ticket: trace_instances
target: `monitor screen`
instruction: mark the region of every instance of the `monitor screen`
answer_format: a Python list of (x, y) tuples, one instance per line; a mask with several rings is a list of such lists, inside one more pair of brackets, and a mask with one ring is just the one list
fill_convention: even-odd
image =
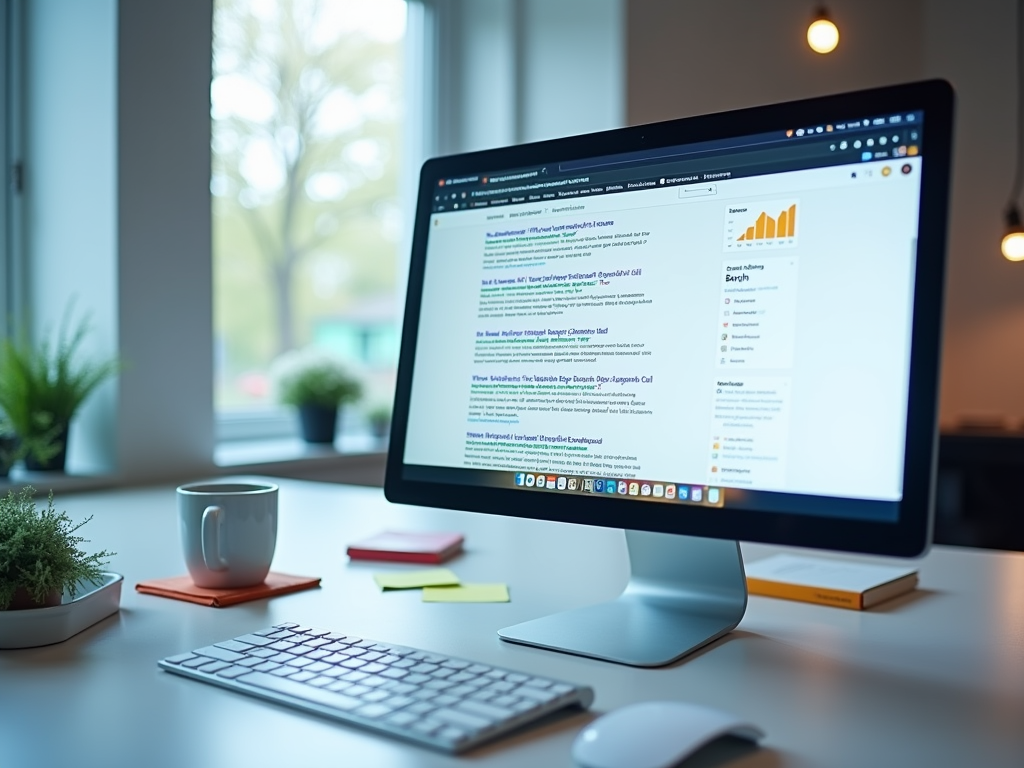
[(931, 82), (429, 161), (423, 168), (388, 482), (389, 497), (486, 511), (641, 529), (906, 554), (926, 547), (934, 437), (951, 111), (949, 89)]

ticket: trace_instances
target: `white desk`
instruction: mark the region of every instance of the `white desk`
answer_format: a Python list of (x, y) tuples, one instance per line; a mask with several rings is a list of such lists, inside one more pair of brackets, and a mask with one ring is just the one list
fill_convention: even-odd
[[(121, 612), (59, 646), (0, 653), (0, 766), (104, 766), (359, 766), (569, 766), (572, 738), (596, 714), (643, 699), (681, 699), (730, 709), (761, 725), (769, 735), (760, 751), (723, 742), (685, 765), (694, 766), (1009, 767), (1024, 767), (1024, 555), (938, 548), (921, 565), (921, 591), (864, 613), (753, 596), (739, 630), (679, 664), (656, 670), (638, 669), (503, 643), (494, 632), (505, 625), (615, 596), (626, 578), (622, 532), (389, 505), (378, 490), (281, 480), (281, 523), (275, 570), (323, 577), (322, 589), (221, 610), (136, 594), (137, 581), (182, 573), (174, 491), (169, 487), (67, 495), (56, 500), (74, 519), (96, 515), (83, 532), (99, 547), (118, 551), (110, 568), (126, 575)], [(598, 694), (592, 713), (570, 715), (456, 759), (159, 671), (156, 660), (287, 619), (590, 684)], [(383, 564), (349, 564), (345, 543), (386, 527), (461, 530), (467, 534), (467, 552), (450, 564), (465, 581), (508, 581), (512, 603), (468, 605), (423, 604), (417, 592), (380, 593), (369, 575)], [(747, 559), (757, 559), (772, 550), (749, 545)]]

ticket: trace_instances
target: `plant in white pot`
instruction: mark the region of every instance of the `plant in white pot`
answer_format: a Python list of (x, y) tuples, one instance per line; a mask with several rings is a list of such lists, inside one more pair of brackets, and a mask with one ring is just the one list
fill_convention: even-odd
[(343, 406), (358, 401), (362, 393), (361, 384), (340, 358), (324, 351), (310, 348), (288, 352), (279, 357), (272, 365), (271, 372), (278, 398), (282, 403), (295, 406), (298, 411), (303, 438), (309, 443), (333, 443), (338, 426), (338, 415)]
[(88, 540), (75, 534), (91, 517), (75, 525), (65, 512), (59, 512), (54, 508), (52, 492), (45, 508), (36, 506), (31, 486), (17, 493), (10, 491), (0, 499), (0, 610), (16, 610), (60, 605), (64, 591), (73, 598), (83, 583), (99, 584), (102, 580), (101, 568), (114, 553), (106, 551), (88, 554), (79, 546)]

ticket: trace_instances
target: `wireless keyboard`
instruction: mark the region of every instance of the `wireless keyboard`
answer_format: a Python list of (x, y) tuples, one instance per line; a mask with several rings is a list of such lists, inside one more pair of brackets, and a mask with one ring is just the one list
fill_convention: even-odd
[(283, 623), (159, 661), (159, 666), (167, 671), (326, 716), (350, 724), (450, 752), (462, 752), (567, 706), (589, 707), (594, 698), (591, 688), (402, 646), (289, 623)]

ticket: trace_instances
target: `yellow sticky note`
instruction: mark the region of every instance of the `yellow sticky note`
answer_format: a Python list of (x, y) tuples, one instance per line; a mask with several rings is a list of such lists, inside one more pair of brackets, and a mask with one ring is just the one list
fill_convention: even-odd
[(410, 589), (426, 587), (456, 586), (460, 584), (459, 578), (450, 570), (445, 568), (412, 571), (408, 572), (402, 571), (376, 573), (373, 577), (379, 587), (384, 590), (395, 589)]
[(432, 586), (423, 588), (422, 598), (424, 602), (510, 602), (508, 586), (499, 582), (490, 584), (464, 584), (457, 586)]

